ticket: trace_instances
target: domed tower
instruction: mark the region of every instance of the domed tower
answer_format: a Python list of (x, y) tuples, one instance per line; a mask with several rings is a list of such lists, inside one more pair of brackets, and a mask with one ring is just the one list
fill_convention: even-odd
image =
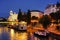
[(11, 15), (13, 15), (13, 11), (11, 9), (10, 14)]

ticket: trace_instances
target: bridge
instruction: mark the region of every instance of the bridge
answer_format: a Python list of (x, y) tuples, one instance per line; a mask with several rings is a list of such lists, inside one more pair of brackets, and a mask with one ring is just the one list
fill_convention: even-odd
[(0, 22), (1, 23), (21, 23), (19, 22)]

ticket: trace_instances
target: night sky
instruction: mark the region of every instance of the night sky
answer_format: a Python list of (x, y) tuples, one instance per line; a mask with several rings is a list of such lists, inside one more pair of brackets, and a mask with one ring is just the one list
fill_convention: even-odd
[(10, 10), (14, 11), (14, 12), (18, 13), (19, 8), (20, 9), (25, 12), (26, 11), (29, 9), (32, 10), (40, 10), (44, 12), (45, 8), (48, 4), (56, 4), (57, 1), (60, 2), (60, 0), (0, 0), (0, 17), (8, 17), (9, 15)]

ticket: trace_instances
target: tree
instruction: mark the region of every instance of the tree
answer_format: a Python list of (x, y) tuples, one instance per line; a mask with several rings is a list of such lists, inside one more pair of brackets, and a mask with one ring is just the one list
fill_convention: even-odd
[(59, 18), (60, 20), (60, 11), (58, 11), (56, 12), (54, 14), (54, 12), (50, 14), (52, 20), (53, 19), (58, 23)]
[(59, 20), (60, 18), (60, 2), (57, 2), (56, 7), (57, 5), (57, 9), (59, 9), (56, 13), (57, 13), (58, 17)]
[(59, 3), (58, 1), (56, 5), (59, 10), (55, 13), (57, 13), (59, 17), (58, 17), (60, 20), (60, 1)]
[(39, 23), (41, 23), (42, 24), (44, 28), (48, 28), (47, 27), (50, 23), (51, 20), (50, 19), (47, 15), (44, 15), (43, 17), (39, 19)]
[(27, 19), (27, 16), (24, 12), (24, 15), (22, 15), (22, 21), (25, 21), (26, 23)]
[(20, 22), (22, 19), (22, 14), (21, 9), (19, 9), (18, 16), (18, 21)]
[(56, 17), (56, 13), (52, 12), (51, 14), (50, 12), (51, 19), (54, 19), (55, 21)]
[(57, 5), (57, 9), (58, 8), (60, 7), (60, 3), (58, 1), (56, 5)]
[(30, 24), (31, 22), (31, 15), (30, 10), (28, 10), (27, 15), (27, 24)]

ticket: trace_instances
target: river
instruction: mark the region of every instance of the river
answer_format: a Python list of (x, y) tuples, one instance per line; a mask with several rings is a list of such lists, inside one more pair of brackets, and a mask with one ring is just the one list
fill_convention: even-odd
[[(16, 31), (13, 29), (12, 29), (5, 27), (0, 27), (0, 40), (52, 40), (52, 37), (49, 36), (48, 39), (46, 38), (37, 37), (33, 35), (29, 35), (29, 33), (28, 32), (24, 32)], [(55, 39), (54, 38), (54, 40), (55, 40)]]

